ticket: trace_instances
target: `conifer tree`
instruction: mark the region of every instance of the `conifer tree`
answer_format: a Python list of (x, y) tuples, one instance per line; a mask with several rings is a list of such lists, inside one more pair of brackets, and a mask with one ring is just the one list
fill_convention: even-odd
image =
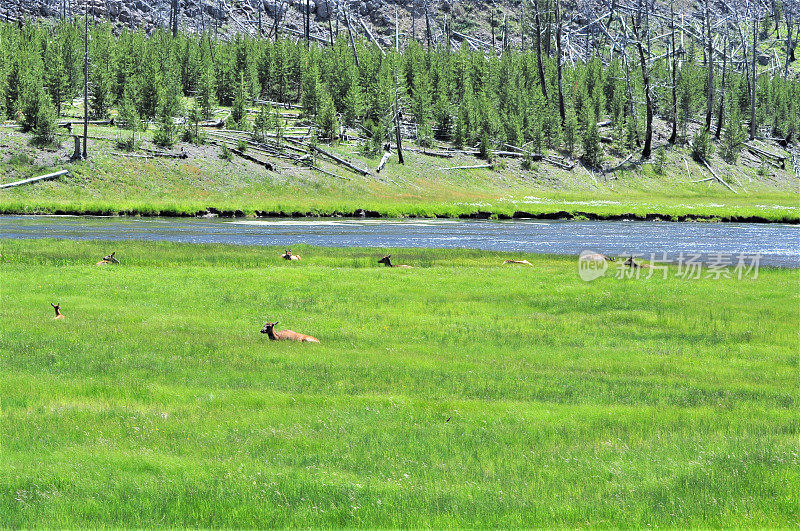
[(327, 90), (322, 89), (320, 95), (319, 113), (317, 121), (320, 129), (319, 132), (321, 138), (329, 140), (335, 140), (339, 135), (339, 122), (335, 106), (331, 97)]
[(742, 125), (742, 116), (737, 102), (733, 102), (729, 107), (728, 117), (723, 130), (722, 147), (722, 156), (731, 163), (736, 163), (738, 159), (743, 143), (747, 139), (747, 135)]
[(68, 76), (63, 61), (63, 51), (62, 42), (60, 38), (55, 38), (47, 44), (44, 57), (45, 79), (49, 94), (55, 106), (55, 110), (56, 116), (60, 116), (62, 103), (68, 95)]
[(582, 159), (588, 166), (593, 168), (598, 166), (602, 159), (602, 151), (597, 123), (594, 112), (593, 106), (587, 112), (586, 121), (586, 125), (583, 137), (583, 154)]

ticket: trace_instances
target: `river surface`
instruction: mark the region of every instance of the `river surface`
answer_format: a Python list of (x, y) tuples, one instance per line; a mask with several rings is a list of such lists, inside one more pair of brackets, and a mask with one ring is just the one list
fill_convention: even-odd
[(313, 219), (256, 219), (96, 217), (50, 216), (0, 216), (0, 238), (56, 238), (76, 240), (130, 240), (289, 246), (300, 244), (335, 247), (391, 247), (458, 248), (576, 255), (586, 249), (616, 256), (634, 253), (650, 259), (651, 253), (675, 261), (682, 255), (700, 254), (705, 262), (717, 260), (716, 254), (760, 256), (760, 265), (800, 268), (800, 225), (736, 223), (687, 223), (632, 221), (561, 221), (395, 220)]

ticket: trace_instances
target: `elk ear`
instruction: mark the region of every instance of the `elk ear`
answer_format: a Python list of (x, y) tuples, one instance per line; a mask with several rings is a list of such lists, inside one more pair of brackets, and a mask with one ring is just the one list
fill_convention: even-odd
[(274, 326), (278, 324), (278, 322), (274, 322), (273, 324), (272, 322), (272, 326)]
[(386, 255), (385, 259), (386, 258), (391, 258), (391, 255)]

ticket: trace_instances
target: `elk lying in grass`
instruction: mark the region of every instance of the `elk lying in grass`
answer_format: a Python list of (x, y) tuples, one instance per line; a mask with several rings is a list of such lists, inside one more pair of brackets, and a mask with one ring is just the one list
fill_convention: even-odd
[(278, 322), (266, 322), (261, 331), (262, 334), (267, 334), (270, 340), (277, 341), (288, 340), (292, 341), (320, 343), (318, 339), (309, 335), (302, 334), (289, 330), (274, 331), (274, 327)]
[(60, 308), (60, 302), (59, 304), (55, 304), (51, 303), (51, 305), (54, 309), (55, 311), (55, 315), (54, 319), (63, 319), (65, 318), (63, 314), (61, 313)]
[(300, 255), (292, 254), (292, 252), (289, 248), (289, 250), (285, 250), (285, 252), (281, 257), (286, 260), (294, 261), (298, 261), (302, 260), (301, 256)]
[(639, 268), (648, 268), (652, 267), (650, 265), (645, 263), (641, 263), (641, 264), (635, 261), (633, 255), (631, 255), (623, 264), (634, 269)]
[(585, 261), (592, 261), (601, 262), (605, 261), (612, 262), (616, 260), (614, 257), (610, 257), (606, 255), (599, 253), (588, 253), (580, 255), (581, 259)]
[(387, 267), (404, 268), (412, 268), (412, 266), (408, 265), (398, 264), (396, 265), (391, 263), (391, 255), (387, 255), (382, 258), (382, 259), (377, 262), (383, 264)]
[(96, 264), (98, 266), (109, 264), (117, 264), (121, 263), (115, 258), (115, 252), (112, 252), (111, 254), (104, 257), (101, 261)]
[(503, 264), (519, 264), (532, 266), (533, 264), (526, 260), (513, 260), (507, 259), (509, 260), (504, 260)]

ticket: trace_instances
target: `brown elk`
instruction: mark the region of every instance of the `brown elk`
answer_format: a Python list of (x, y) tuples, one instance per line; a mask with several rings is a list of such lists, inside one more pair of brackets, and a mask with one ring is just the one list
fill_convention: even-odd
[(298, 261), (302, 260), (301, 256), (296, 254), (293, 254), (291, 250), (289, 249), (290, 250), (285, 250), (285, 252), (281, 257), (286, 260), (294, 261)]
[(413, 267), (409, 265), (399, 264), (396, 265), (391, 263), (391, 255), (387, 255), (382, 258), (382, 259), (377, 262), (383, 264), (387, 267), (404, 268), (411, 268)]
[(112, 254), (106, 256), (99, 262), (95, 265), (99, 266), (107, 264), (117, 264), (121, 263), (115, 258), (115, 252), (110, 253)]
[(532, 266), (533, 264), (526, 260), (512, 260), (508, 259), (510, 260), (504, 260), (503, 264), (520, 264), (525, 265)]
[(641, 263), (641, 264), (635, 261), (633, 255), (631, 255), (623, 264), (634, 269), (639, 268), (648, 268), (652, 267), (650, 265), (645, 263)]
[(274, 331), (274, 326), (278, 324), (277, 322), (266, 322), (261, 331), (262, 334), (267, 334), (270, 340), (277, 341), (289, 340), (291, 341), (306, 342), (321, 343), (318, 339), (309, 335), (299, 333), (289, 330)]
[(51, 305), (54, 309), (55, 311), (55, 315), (54, 319), (63, 319), (65, 318), (63, 314), (61, 313), (60, 308), (60, 302), (59, 304), (55, 304), (51, 303)]

